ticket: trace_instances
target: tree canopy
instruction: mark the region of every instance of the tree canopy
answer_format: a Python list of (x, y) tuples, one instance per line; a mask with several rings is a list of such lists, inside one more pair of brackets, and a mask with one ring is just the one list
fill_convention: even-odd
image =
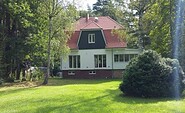
[[(69, 50), (66, 44), (67, 40), (70, 36), (73, 30), (72, 25), (74, 21), (78, 15), (78, 13), (74, 5), (64, 3), (64, 1), (52, 0), (39, 0), (41, 1), (35, 0), (0, 0), (0, 25), (1, 29), (0, 36), (0, 73), (1, 77), (5, 79), (10, 77), (13, 78), (20, 79), (21, 72), (25, 68), (25, 64), (27, 65), (46, 66), (46, 59), (60, 58), (61, 54), (65, 53)], [(48, 46), (51, 48), (50, 52), (51, 56), (47, 58), (48, 50), (47, 50), (49, 39), (49, 35), (50, 37), (51, 46)], [(49, 20), (51, 18), (51, 25)], [(51, 27), (53, 29), (48, 29)]]

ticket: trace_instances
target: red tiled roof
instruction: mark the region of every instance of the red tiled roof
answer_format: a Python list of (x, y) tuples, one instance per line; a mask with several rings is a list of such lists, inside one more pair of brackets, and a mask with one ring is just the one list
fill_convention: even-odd
[[(102, 28), (103, 30), (106, 29), (117, 29), (124, 28), (114, 20), (112, 19), (108, 16), (101, 16), (99, 17), (89, 17), (88, 21), (87, 22), (86, 18), (80, 18), (76, 23), (75, 30), (80, 31), (82, 29), (87, 29), (98, 28)], [(97, 22), (95, 18), (99, 18), (97, 20)]]
[(87, 23), (86, 18), (82, 18), (80, 19), (76, 22), (75, 31), (72, 35), (70, 39), (68, 40), (68, 44), (70, 49), (78, 49), (78, 40), (81, 30), (98, 29), (102, 29), (105, 37), (106, 44), (106, 48), (123, 48), (127, 46), (126, 42), (120, 40), (117, 35), (112, 34), (111, 31), (111, 30), (116, 29), (123, 29), (123, 27), (115, 21), (109, 17), (107, 16), (102, 16), (97, 18), (99, 19), (96, 21), (95, 22), (95, 17), (90, 17)]
[(106, 38), (106, 48), (125, 48), (127, 46), (126, 42), (120, 40), (116, 34), (111, 33), (111, 30), (104, 30), (103, 33), (104, 31), (104, 35)]
[(90, 22), (85, 26), (82, 28), (80, 29), (101, 29), (101, 25), (100, 27), (96, 22), (92, 21), (93, 22)]
[(78, 47), (77, 42), (78, 44), (78, 40), (80, 33), (80, 31), (75, 31), (72, 35), (70, 39), (69, 39), (67, 43), (70, 49), (77, 49)]

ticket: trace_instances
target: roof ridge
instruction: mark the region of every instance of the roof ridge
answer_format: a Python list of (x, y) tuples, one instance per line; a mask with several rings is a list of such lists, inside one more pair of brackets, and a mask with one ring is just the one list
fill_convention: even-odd
[(91, 21), (99, 27), (102, 28), (99, 24), (93, 21)]
[(89, 21), (92, 21), (88, 23), (88, 24), (81, 28), (82, 29), (83, 29), (93, 23), (100, 28), (103, 28), (95, 22), (91, 20)]
[(109, 16), (104, 16), (106, 17), (117, 24), (118, 25), (123, 28), (124, 28), (121, 24), (116, 21)]
[(90, 22), (81, 28), (82, 29), (86, 27), (90, 24), (92, 23), (92, 21)]

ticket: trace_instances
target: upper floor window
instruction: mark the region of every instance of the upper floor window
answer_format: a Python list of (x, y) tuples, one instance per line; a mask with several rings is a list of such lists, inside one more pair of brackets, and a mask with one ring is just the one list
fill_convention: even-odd
[(137, 54), (115, 54), (114, 57), (114, 62), (128, 62), (133, 58), (137, 56)]
[(74, 56), (70, 55), (69, 58), (69, 68), (80, 68), (80, 56), (78, 55), (72, 55)]
[(95, 43), (95, 34), (88, 34), (88, 43)]

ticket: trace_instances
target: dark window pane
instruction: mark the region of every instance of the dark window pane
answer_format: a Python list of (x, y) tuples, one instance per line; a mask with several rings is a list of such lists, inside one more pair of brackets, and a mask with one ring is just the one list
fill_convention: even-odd
[(106, 67), (106, 55), (103, 55), (103, 67)]
[(118, 55), (120, 56), (119, 59), (120, 62), (124, 62), (124, 55), (122, 54)]
[(97, 55), (93, 56), (96, 58), (94, 58), (95, 62), (95, 68), (98, 68), (98, 56)]
[(72, 56), (69, 56), (69, 68), (72, 68)]
[(103, 56), (99, 55), (99, 61), (98, 59), (99, 67), (102, 67), (102, 57)]
[(80, 68), (80, 56), (78, 56), (78, 61), (77, 59), (78, 63), (78, 68)]
[(118, 62), (118, 55), (114, 55), (114, 61), (117, 62)]
[(73, 68), (76, 68), (76, 56), (73, 56)]
[(129, 60), (129, 54), (125, 54), (125, 62), (128, 62)]

